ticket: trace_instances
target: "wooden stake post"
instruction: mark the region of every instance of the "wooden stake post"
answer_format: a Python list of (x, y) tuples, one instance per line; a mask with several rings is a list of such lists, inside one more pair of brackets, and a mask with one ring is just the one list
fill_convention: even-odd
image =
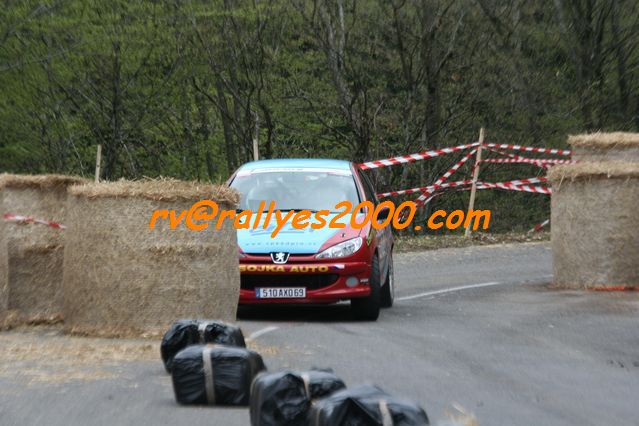
[(260, 160), (259, 159), (259, 148), (258, 144), (259, 126), (259, 117), (257, 113), (255, 113), (255, 134), (253, 140), (253, 153), (254, 161)]
[[(477, 187), (478, 178), (480, 169), (480, 165), (482, 153), (482, 149), (484, 141), (484, 127), (480, 128), (479, 140), (479, 144), (476, 155), (476, 160), (473, 174), (471, 191), (468, 209), (468, 214), (474, 209), (474, 205)], [(467, 228), (466, 226), (465, 235), (466, 237), (470, 237), (471, 233), (472, 222), (469, 222)]]
[(101, 163), (101, 157), (102, 145), (100, 144), (98, 145), (97, 146), (96, 163), (95, 170), (95, 182), (98, 183), (100, 179)]
[(259, 160), (259, 153), (258, 144), (258, 140), (254, 138), (253, 141), (253, 153), (254, 159), (255, 161)]

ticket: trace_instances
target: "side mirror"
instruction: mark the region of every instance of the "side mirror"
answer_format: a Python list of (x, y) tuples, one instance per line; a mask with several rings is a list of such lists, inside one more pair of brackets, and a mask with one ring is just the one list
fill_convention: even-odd
[(390, 208), (386, 207), (383, 207), (379, 212), (379, 213), (377, 216), (377, 221), (379, 222), (383, 221), (387, 219), (390, 213)]

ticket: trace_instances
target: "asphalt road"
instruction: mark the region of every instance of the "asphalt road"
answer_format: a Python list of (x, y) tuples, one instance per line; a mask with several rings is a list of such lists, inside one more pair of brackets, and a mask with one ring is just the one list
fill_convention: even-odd
[[(393, 308), (384, 311), (377, 323), (351, 322), (347, 305), (315, 308), (242, 309), (239, 322), (263, 356), (269, 369), (290, 368), (331, 367), (349, 384), (374, 383), (393, 393), (416, 400), (425, 408), (434, 424), (445, 418), (444, 411), (454, 402), (474, 413), (482, 425), (639, 425), (639, 293), (586, 293), (550, 289), (551, 259), (548, 243), (477, 247), (396, 255), (397, 302)], [(159, 360), (145, 360), (98, 367), (103, 377), (80, 376), (75, 380), (34, 381), (32, 375), (38, 361), (12, 362), (11, 368), (0, 368), (0, 425), (111, 425), (176, 424), (249, 425), (247, 409), (178, 406), (174, 401), (170, 381)], [(20, 332), (0, 333), (0, 352), (10, 350), (6, 342), (21, 339)], [(35, 336), (46, 342), (55, 331)]]

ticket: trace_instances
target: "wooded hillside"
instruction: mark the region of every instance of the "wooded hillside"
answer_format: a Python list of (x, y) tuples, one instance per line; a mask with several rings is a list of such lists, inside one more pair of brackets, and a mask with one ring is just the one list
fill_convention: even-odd
[[(97, 144), (103, 144), (103, 179), (165, 175), (184, 179), (223, 180), (239, 165), (252, 158), (252, 140), (257, 132), (261, 157), (331, 157), (362, 161), (475, 141), (480, 126), (486, 126), (488, 141), (563, 148), (567, 134), (592, 130), (639, 130), (639, 6), (635, 0), (232, 0), (203, 1), (75, 0), (26, 1), (6, 0), (0, 12), (0, 171), (27, 173), (53, 172), (92, 175)], [(503, 210), (505, 227), (542, 220), (549, 201), (536, 194), (486, 193), (483, 201)], [(429, 184), (454, 161), (451, 157), (374, 173), (380, 191)], [(525, 177), (539, 172), (534, 166), (502, 166), (483, 171), (493, 177)], [(456, 194), (443, 203), (461, 203), (465, 194)]]

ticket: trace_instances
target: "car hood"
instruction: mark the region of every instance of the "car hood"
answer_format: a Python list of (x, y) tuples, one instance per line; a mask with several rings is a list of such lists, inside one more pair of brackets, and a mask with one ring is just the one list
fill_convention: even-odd
[[(237, 235), (239, 248), (245, 253), (256, 254), (267, 254), (273, 252), (287, 252), (293, 254), (314, 254), (318, 252), (324, 243), (337, 233), (345, 231), (343, 229), (329, 228), (328, 223), (337, 215), (335, 214), (330, 214), (325, 217), (328, 224), (320, 229), (313, 229), (310, 225), (302, 229), (296, 229), (292, 227), (290, 220), (285, 224), (276, 236), (272, 239), (271, 234), (276, 227), (276, 221), (273, 215), (266, 230), (263, 228), (264, 220), (261, 221), (257, 229), (237, 229)], [(350, 215), (347, 215), (337, 220), (337, 222), (347, 224), (350, 219)], [(312, 218), (309, 223), (315, 223)]]

